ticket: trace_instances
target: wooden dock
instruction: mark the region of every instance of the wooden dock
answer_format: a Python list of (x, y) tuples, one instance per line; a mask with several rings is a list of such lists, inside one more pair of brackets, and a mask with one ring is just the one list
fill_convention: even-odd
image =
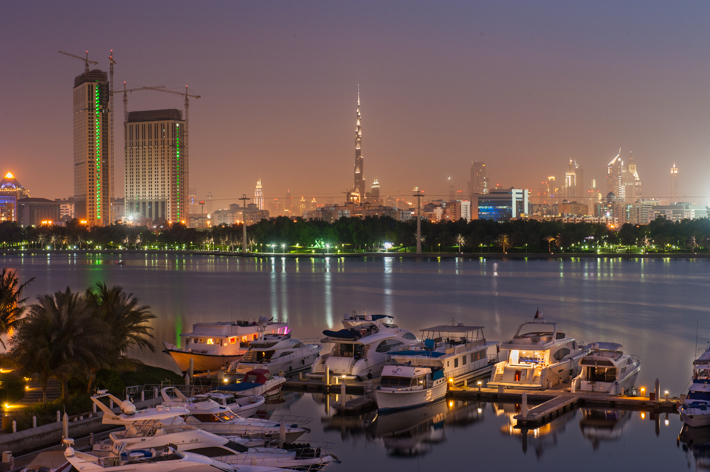
[(561, 415), (576, 408), (580, 398), (576, 396), (558, 396), (534, 407), (525, 412), (514, 416), (518, 426), (523, 427), (535, 426), (544, 424)]

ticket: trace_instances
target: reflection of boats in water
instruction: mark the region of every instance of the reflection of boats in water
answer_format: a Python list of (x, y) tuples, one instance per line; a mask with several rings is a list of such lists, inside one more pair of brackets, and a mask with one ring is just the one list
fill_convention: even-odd
[(691, 427), (686, 424), (684, 424), (678, 438), (679, 445), (681, 444), (684, 451), (692, 456), (695, 460), (696, 470), (710, 471), (710, 426), (702, 427)]
[(442, 400), (438, 402), (407, 410), (394, 411), (390, 413), (378, 415), (367, 427), (367, 435), (372, 439), (381, 439), (389, 455), (412, 457), (425, 454), (429, 452), (434, 444), (445, 441), (445, 427), (450, 425), (457, 426), (468, 426), (482, 419), (483, 415), (482, 404)]
[(582, 412), (583, 417), (580, 421), (580, 428), (584, 436), (592, 442), (593, 449), (597, 449), (602, 441), (613, 441), (623, 437), (624, 427), (631, 417), (631, 412), (627, 411), (617, 410), (583, 409)]
[(508, 435), (520, 438), (522, 442), (522, 447), (524, 454), (531, 444), (534, 449), (537, 457), (541, 457), (545, 450), (549, 448), (557, 445), (558, 435), (563, 434), (566, 430), (567, 424), (575, 419), (576, 411), (572, 411), (568, 412), (546, 424), (535, 428), (518, 428), (514, 416), (520, 413), (520, 404), (507, 404), (499, 403), (493, 405), (497, 415), (504, 414), (508, 419), (508, 423), (500, 427), (500, 432), (504, 435)]

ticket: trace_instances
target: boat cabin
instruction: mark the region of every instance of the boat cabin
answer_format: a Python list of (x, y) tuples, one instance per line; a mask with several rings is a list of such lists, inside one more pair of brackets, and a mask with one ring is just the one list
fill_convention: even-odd
[(184, 349), (191, 352), (227, 355), (235, 354), (246, 349), (251, 343), (267, 333), (272, 334), (288, 334), (288, 328), (286, 323), (274, 323), (270, 322), (265, 326), (261, 325), (256, 322), (242, 321), (233, 322), (199, 323), (193, 325), (193, 331), (189, 333), (181, 333), (180, 337), (184, 340)]

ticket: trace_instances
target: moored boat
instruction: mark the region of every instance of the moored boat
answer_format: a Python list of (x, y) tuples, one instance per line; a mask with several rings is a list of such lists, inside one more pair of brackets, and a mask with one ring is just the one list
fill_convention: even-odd
[(218, 404), (226, 407), (243, 418), (249, 417), (255, 414), (265, 403), (265, 398), (261, 395), (242, 397), (235, 397), (233, 394), (214, 391), (208, 393), (195, 395), (191, 400), (196, 402), (199, 401), (213, 400)]
[(374, 391), (375, 398), (379, 411), (382, 412), (399, 409), (412, 408), (436, 401), (444, 397), (447, 391), (447, 381), (442, 370), (429, 367), (420, 367), (400, 365), (386, 365), (383, 370), (380, 384)]
[(628, 390), (633, 388), (641, 368), (640, 358), (623, 353), (623, 345), (615, 343), (598, 342), (588, 345), (590, 351), (579, 360), (580, 374), (572, 382), (572, 391), (595, 392), (604, 393), (610, 395), (622, 395)]
[(681, 418), (686, 425), (694, 427), (710, 426), (710, 345), (693, 363), (693, 378), (687, 395), (684, 401), (678, 408)]
[(272, 374), (295, 372), (309, 369), (320, 353), (321, 346), (314, 344), (306, 344), (296, 339), (291, 338), (291, 334), (267, 334), (252, 342), (248, 350), (239, 361), (235, 361), (230, 365), (229, 372), (244, 373), (258, 369), (266, 369)]
[(284, 377), (272, 375), (267, 369), (256, 369), (246, 373), (242, 378), (235, 383), (226, 383), (218, 387), (218, 391), (228, 392), (238, 397), (260, 396), (269, 397), (280, 394), (282, 388), (286, 381)]

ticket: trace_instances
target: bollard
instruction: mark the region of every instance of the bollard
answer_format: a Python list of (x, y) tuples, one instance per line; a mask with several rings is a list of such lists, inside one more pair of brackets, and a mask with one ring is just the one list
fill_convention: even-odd
[(468, 387), (467, 379), (464, 379), (463, 382), (463, 388), (467, 389)]
[(94, 445), (94, 433), (90, 433), (89, 436), (89, 445), (92, 446)]
[(12, 425), (13, 434), (14, 433), (18, 432), (17, 431), (17, 424), (15, 420), (13, 420)]
[(666, 390), (664, 393), (664, 397), (666, 402), (670, 401), (669, 400), (669, 391)]
[(339, 380), (337, 376), (335, 376), (334, 379), (334, 384), (337, 385), (339, 384)]
[(279, 427), (279, 447), (282, 448), (285, 442), (286, 436), (286, 427), (285, 425), (282, 421)]
[(32, 421), (33, 426), (31, 427), (36, 428), (37, 426), (37, 420), (36, 416), (33, 416), (33, 423)]
[(326, 385), (329, 386), (330, 384), (330, 373), (329, 366), (326, 365), (326, 377), (325, 375)]
[(341, 406), (344, 407), (346, 406), (346, 384), (343, 382), (341, 385), (340, 391), (341, 401)]
[(97, 413), (97, 407), (96, 403), (91, 402), (93, 403), (93, 413)]
[(109, 405), (111, 410), (112, 409), (114, 408), (114, 403), (112, 399), (110, 399)]
[(482, 385), (482, 381), (479, 381), (477, 382), (478, 392), (480, 396)]
[(655, 401), (658, 402), (660, 401), (660, 383), (658, 377), (655, 382)]
[(141, 391), (141, 402), (144, 402), (145, 400), (145, 391)]
[(158, 388), (156, 387), (154, 387), (154, 399), (157, 399), (158, 397)]
[(526, 420), (528, 412), (527, 397), (527, 393), (525, 391), (522, 395), (522, 399), (521, 414), (522, 418)]
[(57, 412), (57, 422), (61, 422), (61, 413), (58, 409)]

